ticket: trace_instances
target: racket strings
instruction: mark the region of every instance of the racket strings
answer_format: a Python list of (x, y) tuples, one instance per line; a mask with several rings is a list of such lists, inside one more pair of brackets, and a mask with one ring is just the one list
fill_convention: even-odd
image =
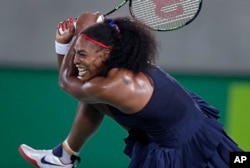
[[(187, 12), (183, 12), (186, 13), (186, 14), (191, 11), (191, 14), (194, 14), (192, 10), (193, 10), (197, 11), (199, 4), (189, 3), (183, 4), (185, 3), (177, 3), (177, 4), (166, 7), (162, 7), (162, 11), (165, 12), (175, 11), (173, 10), (176, 9), (177, 5), (180, 4), (183, 6), (186, 11)], [(151, 10), (154, 9), (155, 9), (155, 5), (150, 4), (148, 5), (135, 4), (134, 6), (133, 4), (134, 12), (135, 10), (138, 14), (145, 14), (145, 7), (147, 11), (151, 11), (152, 12), (147, 14), (150, 15), (151, 15), (153, 11), (154, 14), (156, 12)], [(181, 16), (180, 14), (179, 18)]]
[[(145, 23), (154, 29), (163, 30), (167, 30), (174, 29), (180, 27), (184, 25), (188, 22), (195, 17), (200, 7), (200, 1), (198, 0), (181, 0), (177, 3), (168, 5), (166, 6), (161, 6), (160, 11), (157, 11), (167, 15), (166, 19), (157, 15), (156, 9), (157, 5), (163, 5), (161, 4), (155, 4), (156, 1), (152, 2), (152, 0), (143, 1), (135, 0), (132, 3), (132, 12), (134, 16), (140, 20), (144, 21)], [(182, 9), (180, 10), (178, 12), (178, 9)]]
[[(135, 13), (137, 17), (138, 16), (144, 17), (147, 16), (147, 15), (152, 16), (152, 14), (153, 12), (155, 17), (158, 17), (155, 13), (156, 12), (152, 11), (152, 6), (148, 6), (150, 5), (146, 6), (142, 7), (144, 8), (137, 6), (135, 10), (136, 11), (138, 12)], [(159, 20), (178, 20), (178, 19), (188, 15), (193, 16), (197, 10), (197, 4), (192, 5), (192, 7), (189, 3), (189, 6), (185, 6), (185, 8), (189, 8), (188, 11), (187, 11), (182, 14), (178, 16), (166, 19), (162, 18), (159, 18)], [(176, 9), (176, 7), (169, 8), (168, 6), (168, 8), (164, 10), (164, 7), (162, 11), (166, 12), (173, 11), (173, 9)], [(145, 14), (145, 10), (150, 11), (152, 12), (146, 15)]]

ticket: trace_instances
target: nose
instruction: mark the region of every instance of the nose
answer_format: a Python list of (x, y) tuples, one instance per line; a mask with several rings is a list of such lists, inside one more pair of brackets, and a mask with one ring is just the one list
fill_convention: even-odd
[(79, 56), (78, 58), (77, 54), (75, 54), (73, 62), (75, 63), (73, 64), (79, 64)]

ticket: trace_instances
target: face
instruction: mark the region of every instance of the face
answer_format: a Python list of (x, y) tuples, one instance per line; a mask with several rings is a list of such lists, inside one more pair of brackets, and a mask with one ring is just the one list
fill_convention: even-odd
[(78, 70), (78, 78), (84, 81), (90, 80), (92, 78), (101, 74), (104, 68), (104, 61), (106, 60), (109, 53), (110, 52), (106, 49), (104, 49), (89, 41), (81, 37), (79, 37), (76, 42), (74, 50), (75, 50), (74, 64), (75, 64)]

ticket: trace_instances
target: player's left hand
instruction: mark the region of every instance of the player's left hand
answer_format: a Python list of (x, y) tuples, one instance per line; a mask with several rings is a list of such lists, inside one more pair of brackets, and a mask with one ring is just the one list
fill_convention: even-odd
[(56, 40), (58, 43), (65, 44), (69, 43), (72, 39), (75, 33), (74, 20), (73, 18), (70, 18), (66, 20), (59, 23), (58, 24), (58, 25), (56, 33)]

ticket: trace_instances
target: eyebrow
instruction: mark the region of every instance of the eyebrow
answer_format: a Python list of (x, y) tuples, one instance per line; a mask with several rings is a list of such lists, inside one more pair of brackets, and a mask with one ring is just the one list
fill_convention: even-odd
[(76, 53), (78, 53), (82, 52), (86, 53), (86, 51), (81, 49), (79, 50), (78, 50), (74, 48), (73, 47), (73, 51)]

